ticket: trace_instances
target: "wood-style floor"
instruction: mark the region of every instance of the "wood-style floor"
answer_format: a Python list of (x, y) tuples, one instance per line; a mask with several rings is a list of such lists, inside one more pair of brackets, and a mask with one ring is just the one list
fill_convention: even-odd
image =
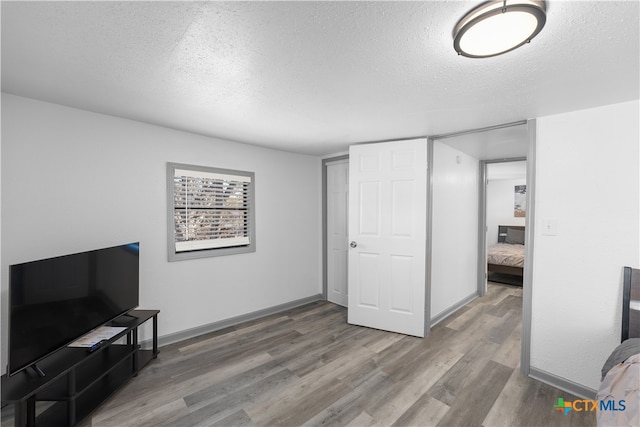
[(82, 426), (322, 426), (595, 426), (595, 413), (572, 411), (566, 416), (553, 408), (559, 396), (571, 401), (576, 397), (521, 375), (519, 371), (522, 288), (490, 284), (488, 294), (476, 300), (433, 328), (429, 337), (422, 339), (346, 324), (346, 309), (326, 302), (318, 302), (265, 318), (161, 348), (159, 357), (85, 421)]

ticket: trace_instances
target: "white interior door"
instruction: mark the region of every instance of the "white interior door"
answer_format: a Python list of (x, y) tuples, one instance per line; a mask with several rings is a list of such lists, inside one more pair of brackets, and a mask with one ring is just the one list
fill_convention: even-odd
[(427, 189), (427, 141), (423, 139), (350, 146), (349, 173), (349, 236), (350, 246), (348, 260), (348, 323), (423, 337), (425, 333), (425, 320)]
[(347, 231), (348, 185), (349, 163), (347, 159), (326, 164), (327, 212), (327, 300), (346, 307), (348, 302), (347, 274), (348, 238)]

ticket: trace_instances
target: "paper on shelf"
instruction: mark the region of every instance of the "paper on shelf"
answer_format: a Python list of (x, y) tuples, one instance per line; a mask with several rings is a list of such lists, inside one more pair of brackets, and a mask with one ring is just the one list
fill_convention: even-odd
[(102, 326), (85, 335), (68, 345), (68, 347), (85, 347), (87, 348), (92, 346), (103, 340), (108, 340), (110, 339), (119, 333), (127, 329), (127, 327), (120, 327)]

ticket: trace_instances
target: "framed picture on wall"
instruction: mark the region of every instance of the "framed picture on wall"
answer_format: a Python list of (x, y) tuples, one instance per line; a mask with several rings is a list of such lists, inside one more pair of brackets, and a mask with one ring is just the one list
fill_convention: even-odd
[(526, 185), (515, 185), (514, 209), (514, 217), (526, 217)]

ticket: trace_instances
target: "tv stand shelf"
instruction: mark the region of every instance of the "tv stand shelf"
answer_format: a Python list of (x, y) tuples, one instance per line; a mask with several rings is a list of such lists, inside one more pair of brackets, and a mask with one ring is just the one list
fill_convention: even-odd
[[(79, 423), (104, 401), (127, 382), (132, 376), (136, 376), (143, 367), (158, 355), (157, 338), (157, 320), (158, 310), (134, 310), (127, 313), (126, 321), (115, 321), (113, 325), (122, 326), (127, 328), (114, 337), (105, 345), (90, 353), (84, 348), (65, 347), (38, 363), (38, 367), (45, 373), (46, 377), (41, 377), (31, 370), (25, 370), (11, 377), (5, 375), (1, 377), (2, 404), (11, 403), (15, 404), (15, 416), (14, 423), (15, 427), (30, 426), (73, 426)], [(141, 349), (138, 340), (138, 327), (151, 319), (153, 323), (152, 349)], [(36, 414), (36, 402), (48, 402), (53, 403), (40, 414)], [(122, 337), (127, 339), (125, 343), (120, 343)]]

